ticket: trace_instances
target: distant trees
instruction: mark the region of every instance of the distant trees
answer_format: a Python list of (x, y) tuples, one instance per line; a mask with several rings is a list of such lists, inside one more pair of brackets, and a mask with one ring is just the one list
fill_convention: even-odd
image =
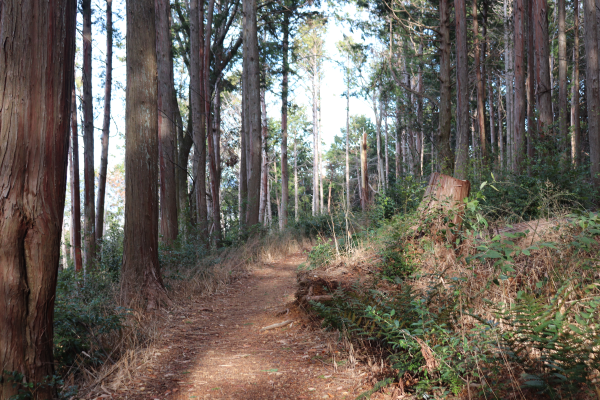
[[(23, 378), (12, 380), (6, 374), (21, 374), (27, 382), (41, 382), (55, 374), (53, 360), (53, 317), (65, 200), (71, 107), (74, 79), (74, 61), (76, 30), (76, 2), (72, 0), (58, 0), (54, 2), (42, 2), (27, 0), (9, 0), (3, 2), (0, 17), (0, 33), (4, 45), (0, 57), (0, 110), (0, 223), (0, 363), (1, 367), (0, 398), (8, 399), (19, 395), (19, 384)], [(42, 384), (36, 391), (36, 398), (43, 400), (57, 398), (56, 387)]]

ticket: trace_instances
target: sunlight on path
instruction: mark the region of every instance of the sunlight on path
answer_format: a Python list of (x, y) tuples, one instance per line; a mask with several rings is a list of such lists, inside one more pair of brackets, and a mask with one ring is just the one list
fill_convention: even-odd
[[(131, 388), (126, 399), (354, 399), (359, 392), (355, 385), (354, 369), (335, 368), (332, 359), (335, 355), (334, 337), (327, 333), (311, 330), (302, 321), (303, 315), (289, 308), (294, 299), (297, 266), (305, 259), (297, 255), (275, 264), (267, 265), (253, 271), (251, 277), (230, 285), (226, 291), (192, 304), (170, 315), (172, 323), (163, 336), (164, 342), (158, 346), (160, 354), (155, 363), (147, 369), (146, 380), (137, 388)], [(290, 320), (294, 321), (285, 327), (262, 331), (262, 327)], [(337, 365), (342, 365), (347, 360), (338, 360)]]

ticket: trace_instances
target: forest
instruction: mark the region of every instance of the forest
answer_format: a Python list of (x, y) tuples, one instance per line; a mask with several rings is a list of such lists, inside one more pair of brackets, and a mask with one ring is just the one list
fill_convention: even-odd
[(600, 399), (600, 216), (600, 0), (289, 0), (0, 0), (0, 399), (361, 399)]

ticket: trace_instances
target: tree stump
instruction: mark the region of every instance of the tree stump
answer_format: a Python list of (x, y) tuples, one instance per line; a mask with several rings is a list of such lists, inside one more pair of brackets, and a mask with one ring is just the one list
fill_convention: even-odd
[[(461, 180), (436, 172), (431, 175), (430, 180), (423, 199), (420, 205), (420, 209), (427, 213), (438, 210), (452, 214), (452, 219), (455, 229), (460, 229), (465, 205), (462, 201), (470, 194), (470, 182), (467, 180)], [(454, 234), (447, 235), (454, 242)]]

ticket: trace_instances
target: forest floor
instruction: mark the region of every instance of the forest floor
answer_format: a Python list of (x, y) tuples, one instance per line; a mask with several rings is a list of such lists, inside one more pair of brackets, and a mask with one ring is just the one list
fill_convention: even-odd
[[(305, 255), (295, 254), (273, 264), (265, 264), (252, 270), (250, 274), (228, 286), (221, 292), (209, 297), (191, 299), (189, 303), (170, 310), (167, 316), (169, 323), (161, 334), (152, 361), (143, 365), (135, 385), (118, 393), (118, 398), (139, 400), (174, 399), (352, 399), (365, 390), (362, 386), (366, 374), (342, 348), (338, 341), (338, 334), (321, 330), (319, 325), (294, 305), (297, 286), (296, 278), (298, 266), (305, 260)], [(261, 328), (287, 321), (294, 321), (283, 327), (265, 330)], [(382, 398), (380, 394), (371, 398)]]

